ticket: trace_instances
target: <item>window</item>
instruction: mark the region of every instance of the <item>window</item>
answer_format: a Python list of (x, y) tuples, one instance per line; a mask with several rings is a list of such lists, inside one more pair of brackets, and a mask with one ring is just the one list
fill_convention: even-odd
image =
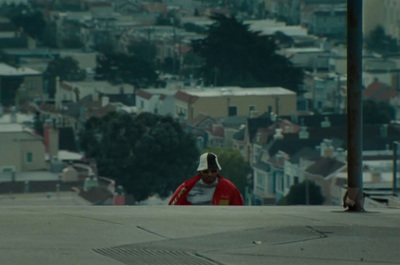
[(228, 116), (236, 116), (237, 114), (237, 107), (235, 106), (229, 106), (228, 111)]
[(33, 161), (33, 154), (31, 152), (27, 152), (26, 155), (26, 162), (28, 163), (32, 163)]
[(296, 176), (294, 178), (294, 185), (299, 183), (299, 178), (300, 177)]

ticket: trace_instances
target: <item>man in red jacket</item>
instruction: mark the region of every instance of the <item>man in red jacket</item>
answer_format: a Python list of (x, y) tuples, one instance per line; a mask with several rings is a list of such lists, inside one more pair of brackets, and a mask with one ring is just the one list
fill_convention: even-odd
[(200, 161), (197, 170), (199, 173), (194, 177), (184, 182), (177, 188), (168, 205), (244, 205), (243, 200), (240, 193), (233, 183), (228, 180), (223, 178), (219, 173), (221, 169), (216, 155), (212, 153), (205, 153), (200, 156)]

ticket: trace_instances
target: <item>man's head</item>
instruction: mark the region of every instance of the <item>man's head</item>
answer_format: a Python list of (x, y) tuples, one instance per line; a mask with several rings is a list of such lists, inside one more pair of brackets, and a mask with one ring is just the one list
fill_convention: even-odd
[(216, 179), (218, 175), (218, 171), (221, 170), (217, 157), (214, 153), (205, 153), (200, 156), (200, 158), (199, 165), (197, 169), (200, 173), (202, 177), (203, 182), (207, 184), (212, 184)]

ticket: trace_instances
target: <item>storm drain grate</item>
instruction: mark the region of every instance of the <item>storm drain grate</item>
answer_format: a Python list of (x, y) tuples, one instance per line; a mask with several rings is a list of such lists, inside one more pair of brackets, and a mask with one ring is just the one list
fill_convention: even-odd
[(160, 264), (165, 265), (173, 264), (174, 265), (178, 264), (193, 265), (212, 265), (221, 264), (207, 259), (197, 255), (194, 253), (176, 250), (165, 250), (143, 249), (121, 248), (104, 248), (100, 249), (94, 249), (94, 251), (100, 254), (111, 258), (119, 261), (125, 264), (132, 265), (148, 265), (146, 264), (156, 265)]

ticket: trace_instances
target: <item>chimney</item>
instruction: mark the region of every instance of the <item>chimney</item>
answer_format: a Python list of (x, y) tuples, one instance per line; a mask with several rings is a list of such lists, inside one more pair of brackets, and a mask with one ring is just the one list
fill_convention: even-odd
[(384, 125), (380, 126), (380, 137), (383, 138), (387, 138), (388, 136), (388, 124), (382, 124)]
[(51, 120), (47, 120), (45, 125), (44, 126), (44, 138), (45, 148), (46, 152), (48, 152), (50, 157), (50, 161), (52, 161), (54, 157), (57, 157), (58, 153), (58, 148), (59, 140), (58, 129), (53, 127)]
[(328, 117), (326, 117), (325, 116), (324, 121), (321, 122), (321, 127), (323, 128), (327, 128), (331, 127), (331, 124)]
[(109, 97), (105, 96), (102, 96), (101, 99), (101, 106), (104, 107), (108, 105), (109, 103)]
[(346, 151), (342, 148), (337, 148), (336, 151), (336, 158), (337, 160), (342, 162), (346, 162), (347, 154), (346, 156)]
[(10, 123), (17, 123), (17, 118), (16, 107), (14, 106), (11, 107), (10, 119)]
[(282, 129), (280, 128), (276, 128), (275, 131), (274, 137), (273, 135), (274, 140), (283, 139), (284, 137), (282, 133)]
[(258, 111), (255, 109), (251, 110), (249, 112), (249, 118), (256, 118), (258, 115)]
[(307, 128), (306, 126), (302, 126), (300, 131), (299, 134), (299, 139), (309, 139), (309, 131), (308, 133)]
[(57, 75), (55, 82), (56, 89), (54, 97), (55, 97), (55, 106), (56, 110), (60, 110), (61, 108), (61, 97), (60, 80), (58, 76)]
[(334, 154), (334, 149), (332, 145), (332, 141), (328, 139), (324, 139), (322, 143), (321, 144), (321, 149), (320, 147), (321, 153), (321, 157), (326, 158), (333, 158)]
[(381, 176), (380, 172), (371, 172), (371, 182), (374, 183), (380, 183), (382, 179)]

